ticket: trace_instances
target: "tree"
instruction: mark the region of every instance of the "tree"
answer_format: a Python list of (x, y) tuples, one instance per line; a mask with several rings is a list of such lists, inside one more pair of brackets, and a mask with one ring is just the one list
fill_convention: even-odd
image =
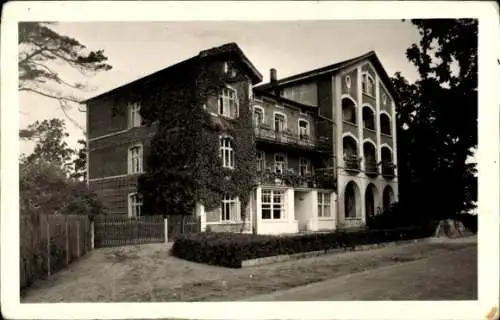
[(23, 140), (27, 140), (35, 142), (35, 146), (33, 152), (23, 159), (27, 162), (32, 162), (40, 160), (50, 163), (63, 169), (64, 172), (69, 173), (72, 166), (72, 158), (75, 152), (64, 140), (70, 135), (65, 130), (65, 124), (63, 120), (52, 118), (54, 119), (40, 121), (36, 121), (27, 128), (20, 131), (20, 136)]
[(18, 60), (19, 74), (19, 91), (30, 92), (49, 98), (57, 100), (68, 119), (83, 130), (67, 113), (72, 103), (79, 103), (80, 99), (66, 91), (81, 90), (87, 88), (84, 83), (74, 83), (64, 78), (55, 70), (62, 64), (80, 72), (84, 76), (101, 71), (110, 70), (111, 66), (106, 63), (107, 59), (102, 50), (90, 51), (76, 39), (59, 34), (50, 27), (54, 23), (38, 22), (19, 22), (19, 56)]
[(466, 163), (468, 157), (472, 155), (477, 143), (477, 20), (469, 19), (431, 19), (410, 21), (417, 27), (421, 36), (420, 42), (411, 46), (406, 53), (409, 60), (417, 67), (421, 79), (411, 84), (398, 73), (392, 79), (399, 96), (398, 109), (398, 146), (400, 186), (400, 201), (410, 204), (421, 209), (421, 214), (427, 213), (431, 215), (445, 217), (472, 208), (477, 197), (477, 180), (475, 176), (475, 164)]
[(73, 167), (74, 171), (71, 175), (71, 177), (76, 178), (74, 179), (86, 181), (87, 158), (87, 150), (86, 141), (81, 139), (76, 142), (78, 143), (80, 147), (76, 152), (76, 157), (73, 161)]

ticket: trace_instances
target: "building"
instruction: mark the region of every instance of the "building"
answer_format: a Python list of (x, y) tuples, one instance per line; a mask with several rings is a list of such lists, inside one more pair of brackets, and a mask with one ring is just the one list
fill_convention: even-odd
[[(251, 194), (245, 213), (246, 221), (241, 221), (241, 209), (238, 198), (223, 198), (220, 208), (207, 211), (201, 203), (196, 204), (195, 214), (201, 217), (202, 230), (225, 231), (238, 231), (243, 224), (245, 231), (263, 234), (275, 234), (357, 227), (365, 224), (367, 216), (373, 215), (397, 201), (398, 190), (396, 169), (397, 161), (395, 95), (389, 78), (374, 51), (352, 59), (278, 80), (276, 68), (270, 70), (270, 83), (257, 85), (263, 78), (235, 43), (203, 51), (194, 57), (91, 99), (87, 100), (88, 170), (89, 187), (100, 196), (109, 213), (139, 215), (141, 204), (136, 192), (137, 177), (147, 169), (144, 160), (149, 152), (149, 145), (158, 125), (142, 126), (139, 111), (143, 103), (135, 92), (147, 90), (185, 90), (185, 86), (175, 87), (175, 83), (191, 83), (179, 79), (196, 79), (198, 71), (195, 66), (209, 64), (229, 76), (227, 85), (218, 96), (208, 97), (203, 107), (214, 119), (235, 118), (248, 111), (252, 113), (256, 153), (255, 158), (259, 186)], [(222, 166), (234, 166), (234, 151), (230, 139), (220, 138)], [(117, 105), (126, 112), (116, 113)]]

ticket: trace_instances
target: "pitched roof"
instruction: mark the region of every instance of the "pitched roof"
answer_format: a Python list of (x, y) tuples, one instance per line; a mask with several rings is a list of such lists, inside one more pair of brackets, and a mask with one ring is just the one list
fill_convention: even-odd
[(246, 56), (236, 43), (232, 42), (233, 43), (228, 43), (221, 46), (215, 47), (201, 51), (197, 55), (160, 70), (148, 75), (130, 82), (118, 87), (83, 101), (82, 104), (110, 94), (115, 93), (120, 90), (130, 86), (139, 84), (157, 77), (168, 73), (180, 68), (185, 67), (192, 63), (197, 59), (202, 59), (207, 57), (211, 57), (219, 55), (227, 55), (239, 59), (247, 70), (251, 78), (253, 84), (258, 83), (262, 80), (262, 76), (259, 72)]
[(267, 91), (276, 87), (283, 87), (322, 75), (333, 74), (341, 70), (349, 67), (365, 60), (370, 60), (376, 69), (382, 80), (387, 88), (391, 93), (396, 101), (397, 99), (397, 94), (393, 87), (389, 76), (383, 67), (375, 51), (370, 51), (362, 55), (346, 60), (335, 63), (334, 64), (308, 71), (277, 80), (276, 83), (264, 83), (253, 88), (258, 91)]

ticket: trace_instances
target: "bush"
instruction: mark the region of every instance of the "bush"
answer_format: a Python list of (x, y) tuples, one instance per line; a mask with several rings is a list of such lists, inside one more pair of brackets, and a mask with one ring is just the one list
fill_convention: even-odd
[(359, 245), (380, 243), (401, 240), (408, 240), (432, 236), (434, 230), (429, 228), (401, 228), (389, 230), (365, 230), (357, 232), (335, 232), (300, 235), (269, 236), (263, 235), (228, 233), (201, 233), (184, 235), (175, 240), (172, 250), (174, 256), (187, 260), (196, 262), (235, 268), (241, 267), (243, 261), (253, 259), (272, 256), (333, 249), (352, 249)]
[(368, 217), (366, 222), (369, 229), (380, 229), (384, 228), (387, 229), (413, 227), (422, 227), (427, 228), (436, 227), (439, 219), (434, 219), (432, 214), (428, 214), (429, 211), (421, 209), (417, 209), (414, 207), (405, 205), (402, 203), (395, 203), (387, 210), (380, 214), (374, 216)]

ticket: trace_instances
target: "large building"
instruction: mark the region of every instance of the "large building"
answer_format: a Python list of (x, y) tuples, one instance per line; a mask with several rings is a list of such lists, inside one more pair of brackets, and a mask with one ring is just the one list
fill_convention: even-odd
[[(137, 179), (146, 169), (145, 160), (149, 153), (151, 140), (158, 128), (157, 122), (147, 126), (142, 125), (139, 111), (146, 101), (139, 101), (145, 90), (187, 90), (185, 83), (196, 83), (200, 65), (209, 65), (227, 76), (227, 83), (218, 96), (208, 97), (202, 107), (215, 119), (229, 119), (239, 117), (246, 112), (252, 112), (258, 183), (245, 210), (245, 222), (241, 221), (241, 210), (238, 198), (223, 197), (220, 207), (209, 211), (199, 202), (193, 213), (200, 216), (202, 230), (225, 231), (238, 231), (243, 224), (245, 231), (266, 234), (292, 233), (364, 226), (367, 217), (383, 210), (397, 200), (398, 188), (395, 166), (397, 162), (395, 96), (388, 76), (374, 52), (328, 66), (278, 80), (276, 69), (270, 69), (270, 83), (258, 85), (263, 78), (235, 43), (200, 52), (194, 57), (108, 92), (87, 100), (88, 178), (90, 188), (96, 192), (104, 204), (108, 213), (136, 216), (140, 214), (141, 203), (137, 194)], [(231, 140), (221, 136), (220, 145), (222, 165), (226, 167), (234, 166), (234, 152)]]

